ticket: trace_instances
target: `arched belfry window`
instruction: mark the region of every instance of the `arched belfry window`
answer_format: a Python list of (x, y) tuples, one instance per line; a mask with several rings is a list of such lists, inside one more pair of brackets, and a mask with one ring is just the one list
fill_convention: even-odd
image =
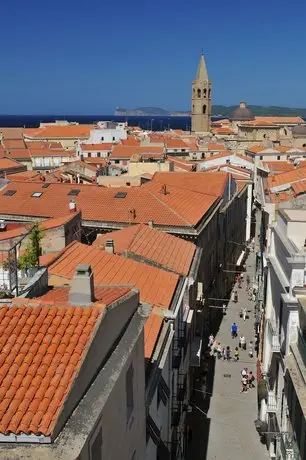
[(205, 113), (206, 115), (206, 105), (203, 105), (202, 111), (204, 115)]
[(198, 98), (201, 98), (201, 91), (200, 87), (197, 91), (197, 94)]
[(209, 99), (211, 96), (211, 89), (209, 89), (208, 94)]
[(203, 97), (206, 97), (207, 95), (207, 90), (205, 87), (203, 90)]
[(196, 92), (195, 88), (193, 88), (193, 96), (195, 96)]
[(193, 114), (195, 110), (195, 106), (193, 104), (192, 109)]

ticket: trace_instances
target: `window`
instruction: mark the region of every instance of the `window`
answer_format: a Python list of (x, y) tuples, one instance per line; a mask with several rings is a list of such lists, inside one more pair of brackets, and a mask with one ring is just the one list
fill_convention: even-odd
[(43, 160), (43, 165), (46, 166), (50, 166), (50, 158), (46, 157), (44, 157)]
[(33, 192), (31, 196), (35, 198), (39, 198), (42, 194), (42, 192)]
[(258, 157), (261, 159), (259, 160), (263, 160), (263, 156)]
[(211, 89), (209, 89), (208, 94), (208, 98), (212, 97), (211, 96)]
[(60, 158), (56, 158), (58, 157), (54, 158), (53, 159), (54, 166), (59, 166), (60, 164)]
[(6, 190), (4, 194), (6, 196), (13, 196), (16, 192), (16, 190), (8, 189), (10, 190)]
[(118, 192), (117, 194), (116, 192), (115, 198), (125, 198), (127, 194), (127, 192)]
[(115, 137), (113, 135), (112, 140), (115, 141)]
[(104, 141), (104, 137), (102, 135), (101, 140), (102, 141)]
[(68, 193), (67, 195), (73, 196), (77, 196), (80, 192), (80, 189), (71, 189)]
[(205, 113), (206, 115), (206, 105), (203, 105), (202, 111), (204, 115)]
[(279, 154), (277, 157), (277, 160), (280, 160), (281, 158)]
[(102, 460), (102, 446), (103, 442), (102, 437), (102, 427), (98, 432), (91, 446), (91, 460)]
[(127, 423), (128, 423), (133, 412), (134, 406), (133, 384), (134, 373), (133, 366), (132, 364), (131, 364), (126, 374), (125, 380), (126, 388), (126, 399), (127, 419)]
[(203, 95), (205, 98), (207, 94), (207, 90), (205, 87), (203, 90)]
[(97, 157), (101, 158), (99, 157), (101, 157), (101, 152), (97, 152)]
[(201, 97), (201, 89), (198, 89), (197, 92), (198, 99), (199, 98)]
[(115, 164), (119, 164), (119, 160), (115, 160)]
[(88, 152), (87, 156), (89, 157), (87, 158), (91, 158), (91, 152)]
[(126, 186), (131, 186), (131, 183), (130, 182), (126, 182)]
[(43, 185), (42, 188), (47, 188), (52, 184), (49, 183), (47, 183)]
[(42, 159), (40, 158), (35, 158), (34, 162), (35, 160), (35, 165), (36, 167), (40, 167), (42, 164)]

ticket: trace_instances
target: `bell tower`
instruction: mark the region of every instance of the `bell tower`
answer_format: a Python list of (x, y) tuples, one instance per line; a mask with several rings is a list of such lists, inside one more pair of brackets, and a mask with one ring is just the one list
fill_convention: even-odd
[(192, 107), (191, 114), (192, 112), (191, 128), (192, 132), (201, 133), (205, 133), (210, 131), (211, 113), (211, 83), (208, 79), (208, 75), (207, 71), (204, 56), (202, 52), (198, 66), (196, 78), (192, 83)]

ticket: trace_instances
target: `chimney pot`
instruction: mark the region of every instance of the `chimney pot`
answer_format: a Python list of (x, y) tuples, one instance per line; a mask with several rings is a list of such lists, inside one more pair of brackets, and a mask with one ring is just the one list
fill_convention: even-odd
[(69, 303), (74, 306), (87, 306), (91, 304), (95, 300), (94, 295), (94, 278), (92, 270), (91, 265), (85, 264), (80, 264), (76, 266), (76, 272), (72, 279), (69, 295)]
[(105, 242), (105, 251), (111, 254), (114, 254), (115, 250), (114, 252), (114, 240), (112, 239), (107, 239)]
[(148, 222), (148, 226), (151, 228), (153, 228), (153, 220), (149, 220)]

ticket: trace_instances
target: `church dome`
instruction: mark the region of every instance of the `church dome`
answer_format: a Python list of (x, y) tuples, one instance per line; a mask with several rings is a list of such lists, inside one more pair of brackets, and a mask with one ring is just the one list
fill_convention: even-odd
[(255, 119), (253, 114), (246, 106), (245, 102), (240, 102), (240, 103), (239, 107), (235, 108), (233, 112), (232, 113), (231, 120), (236, 121), (247, 121)]
[(292, 128), (292, 132), (293, 136), (302, 136), (306, 137), (306, 124), (302, 125), (295, 126)]

